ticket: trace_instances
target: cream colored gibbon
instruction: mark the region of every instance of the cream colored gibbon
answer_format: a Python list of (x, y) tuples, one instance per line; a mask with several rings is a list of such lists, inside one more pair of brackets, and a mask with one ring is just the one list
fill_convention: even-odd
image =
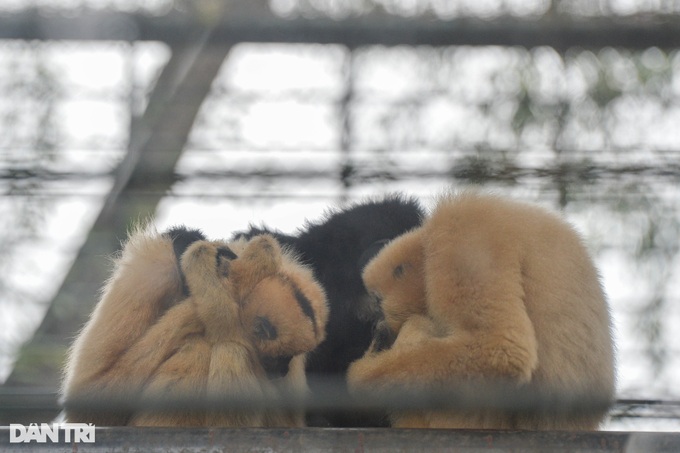
[[(63, 388), (67, 421), (94, 423), (98, 425), (175, 426), (303, 426), (303, 414), (274, 411), (230, 411), (226, 408), (133, 411), (83, 406), (90, 400), (95, 406), (102, 397), (117, 399), (121, 404), (138, 402), (142, 397), (154, 402), (165, 397), (209, 401), (230, 396), (276, 398), (280, 390), (301, 394), (306, 391), (304, 356), (323, 340), (327, 314), (325, 295), (308, 270), (269, 236), (231, 242), (208, 241), (183, 229), (179, 238), (146, 230), (136, 232), (131, 236), (92, 316), (72, 347)], [(180, 268), (175, 256), (181, 253)], [(79, 403), (70, 408), (69, 400)]]
[[(541, 208), (485, 194), (468, 192), (443, 198), (422, 226), (389, 242), (364, 268), (363, 277), (366, 287), (379, 301), (385, 318), (384, 329), (378, 331), (371, 349), (349, 367), (348, 382), (354, 394), (393, 392), (401, 388), (432, 391), (468, 388), (471, 384), (502, 385), (498, 405), (442, 411), (392, 411), (391, 423), (395, 427), (597, 430), (613, 397), (615, 381), (610, 313), (596, 269), (579, 236), (565, 221)], [(544, 401), (517, 401), (518, 397), (549, 396)], [(570, 411), (559, 403), (570, 402), (581, 407)]]

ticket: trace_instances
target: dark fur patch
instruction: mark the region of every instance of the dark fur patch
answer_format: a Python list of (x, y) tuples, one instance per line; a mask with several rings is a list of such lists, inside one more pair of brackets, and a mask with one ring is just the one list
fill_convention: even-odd
[(275, 379), (280, 378), (284, 376), (288, 373), (290, 362), (293, 356), (283, 356), (281, 357), (261, 357), (261, 362), (266, 374), (269, 379)]
[(179, 264), (181, 257), (191, 244), (200, 240), (206, 240), (206, 236), (198, 229), (188, 229), (184, 226), (176, 226), (163, 233), (171, 239), (178, 269), (180, 269), (180, 276), (183, 294), (189, 297), (189, 289), (184, 275), (181, 271)]
[(404, 273), (406, 266), (405, 264), (398, 264), (393, 270), (392, 274), (393, 278), (398, 279), (400, 279)]
[(236, 259), (237, 256), (232, 250), (225, 246), (217, 248), (216, 261), (216, 267), (220, 275), (224, 277), (228, 277), (229, 271), (229, 265), (230, 261)]
[[(331, 212), (324, 218), (307, 224), (293, 236), (284, 234), (274, 229), (253, 227), (243, 233), (236, 233), (237, 237), (251, 238), (265, 233), (273, 235), (280, 244), (291, 249), (303, 263), (312, 267), (315, 277), (324, 289), (328, 299), (329, 317), (326, 327), (326, 339), (307, 356), (306, 369), (312, 392), (323, 391), (323, 385), (315, 386), (315, 377), (319, 383), (325, 378), (335, 378), (344, 379), (350, 363), (361, 357), (372, 342), (377, 316), (367, 317), (365, 303), (368, 298), (361, 276), (364, 267), (384, 243), (419, 226), (424, 216), (424, 211), (416, 199), (392, 195), (381, 200), (369, 201)], [(384, 416), (376, 418), (371, 413), (366, 417), (353, 411), (336, 411), (328, 410), (318, 414), (309, 414), (310, 426), (386, 426)]]
[(249, 240), (257, 236), (267, 234), (273, 236), (277, 241), (281, 245), (294, 245), (297, 239), (297, 238), (293, 236), (287, 235), (279, 231), (267, 228), (266, 227), (262, 228), (255, 227), (251, 225), (248, 231), (242, 232), (237, 232), (233, 234), (232, 239), (235, 240), (242, 239)]
[(299, 288), (294, 282), (290, 282), (290, 285), (294, 293), (296, 300), (302, 311), (312, 322), (314, 330), (316, 336), (318, 336), (318, 328), (314, 311), (310, 301), (302, 292)]
[(191, 244), (199, 240), (206, 240), (206, 236), (198, 229), (188, 229), (183, 226), (178, 226), (172, 228), (164, 233), (171, 239), (176, 258), (177, 258), (178, 262), (182, 255)]
[(386, 350), (391, 348), (394, 343), (396, 339), (396, 335), (394, 333), (389, 327), (386, 322), (382, 321), (377, 324), (375, 329), (372, 347), (373, 352), (378, 352)]
[(229, 260), (233, 260), (239, 257), (229, 248), (225, 246), (217, 248), (217, 256), (225, 258)]
[(381, 239), (372, 243), (361, 255), (358, 261), (358, 268), (363, 270), (366, 266), (382, 249), (386, 245), (390, 242), (390, 239)]

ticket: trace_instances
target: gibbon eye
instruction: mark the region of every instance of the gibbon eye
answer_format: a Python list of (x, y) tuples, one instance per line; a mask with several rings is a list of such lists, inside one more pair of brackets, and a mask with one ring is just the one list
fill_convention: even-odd
[(230, 261), (237, 258), (237, 256), (232, 250), (227, 247), (220, 247), (217, 249), (216, 260), (216, 267), (219, 274), (224, 277), (227, 277), (229, 273), (229, 265)]
[(274, 340), (278, 337), (278, 333), (276, 327), (270, 322), (268, 318), (264, 317), (257, 317), (255, 321), (254, 332), (255, 336), (260, 339), (269, 341)]
[(404, 263), (397, 265), (393, 270), (392, 274), (395, 279), (397, 279), (401, 278), (404, 273), (406, 266)]

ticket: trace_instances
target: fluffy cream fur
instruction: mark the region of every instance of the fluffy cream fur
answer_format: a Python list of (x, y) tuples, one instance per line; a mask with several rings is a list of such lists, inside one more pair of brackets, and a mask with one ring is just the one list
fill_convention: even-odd
[[(373, 348), (350, 366), (348, 380), (354, 392), (390, 391), (400, 386), (417, 389), (450, 389), (471, 383), (502, 384), (526, 394), (547, 394), (568, 400), (575, 397), (585, 404), (608, 402), (614, 393), (614, 357), (609, 309), (594, 265), (580, 238), (571, 227), (557, 216), (537, 207), (493, 196), (469, 192), (443, 198), (423, 226), (392, 241), (365, 268), (363, 276), (366, 286), (381, 302), (386, 324), (396, 339), (389, 349)], [(391, 416), (393, 427), (538, 429), (596, 429), (607, 412), (602, 406), (571, 412), (555, 405), (540, 408), (484, 409), (441, 412), (428, 411), (394, 412)]]
[[(132, 234), (92, 316), (72, 347), (63, 388), (64, 400), (94, 401), (103, 396), (133, 402), (141, 397), (162, 397), (201, 398), (251, 395), (275, 398), (278, 390), (305, 392), (304, 355), (323, 340), (327, 313), (325, 295), (308, 270), (269, 236), (261, 236), (246, 242), (196, 241), (182, 254), (181, 267), (191, 296), (183, 298), (181, 279), (170, 238), (146, 229)], [(192, 426), (302, 426), (303, 415), (273, 411), (238, 412), (225, 410), (188, 410), (127, 412), (116, 410), (84, 409), (79, 405), (77, 410), (67, 409), (65, 418), (70, 422), (87, 422), (99, 425)], [(283, 375), (279, 378), (269, 378), (266, 360), (283, 359)]]

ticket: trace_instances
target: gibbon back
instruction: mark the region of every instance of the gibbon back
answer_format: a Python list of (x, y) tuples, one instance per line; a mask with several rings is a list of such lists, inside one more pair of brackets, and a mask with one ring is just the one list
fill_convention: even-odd
[(347, 378), (355, 392), (386, 391), (402, 386), (415, 389), (447, 389), (473, 382), (501, 383), (537, 395), (558, 395), (565, 401), (576, 398), (587, 407), (583, 410), (571, 413), (558, 406), (511, 410), (477, 410), (440, 412), (422, 411), (391, 413), (392, 425), (397, 427), (595, 430), (606, 414), (606, 405), (613, 397), (615, 382), (613, 345), (609, 310), (596, 269), (581, 239), (568, 224), (555, 215), (537, 207), (493, 196), (469, 192), (443, 198), (422, 227), (391, 242), (368, 264), (363, 275), (366, 286), (384, 311), (386, 332), (379, 332), (370, 351), (351, 365)]

